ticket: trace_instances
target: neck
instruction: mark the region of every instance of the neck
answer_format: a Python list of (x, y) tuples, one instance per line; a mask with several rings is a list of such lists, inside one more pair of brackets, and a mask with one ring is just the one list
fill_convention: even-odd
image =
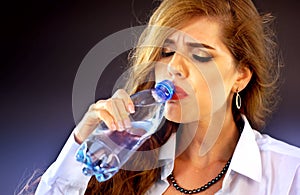
[(184, 145), (187, 145), (186, 141), (190, 142), (188, 146), (180, 156), (178, 156), (178, 160), (186, 161), (199, 168), (206, 167), (211, 164), (219, 162), (227, 162), (232, 155), (236, 145), (239, 137), (239, 133), (235, 124), (231, 113), (225, 115), (224, 120), (220, 120), (220, 117), (217, 115), (210, 117), (206, 120), (201, 120), (201, 122), (195, 122), (187, 124), (183, 126), (182, 134), (180, 138), (179, 148), (184, 147)]

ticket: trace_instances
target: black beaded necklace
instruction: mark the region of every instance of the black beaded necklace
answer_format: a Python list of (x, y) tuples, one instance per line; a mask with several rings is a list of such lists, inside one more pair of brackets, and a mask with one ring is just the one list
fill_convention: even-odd
[(224, 167), (218, 175), (219, 176), (217, 176), (206, 184), (196, 189), (190, 190), (180, 187), (177, 183), (174, 177), (173, 172), (168, 176), (168, 178), (174, 188), (182, 193), (187, 194), (194, 194), (199, 193), (206, 190), (207, 189), (211, 186), (218, 182), (223, 176), (227, 171), (231, 161), (231, 157), (227, 162)]

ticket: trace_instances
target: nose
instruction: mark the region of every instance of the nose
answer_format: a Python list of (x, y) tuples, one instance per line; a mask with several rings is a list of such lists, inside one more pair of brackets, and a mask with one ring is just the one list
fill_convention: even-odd
[(188, 75), (188, 71), (186, 65), (186, 61), (183, 56), (175, 52), (171, 60), (168, 64), (168, 73), (174, 80), (174, 77), (176, 77), (180, 79), (186, 78)]

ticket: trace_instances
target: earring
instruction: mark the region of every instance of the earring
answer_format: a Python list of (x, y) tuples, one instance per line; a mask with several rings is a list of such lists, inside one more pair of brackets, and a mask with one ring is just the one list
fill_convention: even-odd
[(241, 95), (240, 97), (239, 93), (237, 88), (235, 100), (237, 109), (240, 109), (241, 107)]

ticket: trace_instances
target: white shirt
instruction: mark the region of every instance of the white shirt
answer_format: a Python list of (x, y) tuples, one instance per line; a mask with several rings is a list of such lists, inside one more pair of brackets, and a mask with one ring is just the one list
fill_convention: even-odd
[[(262, 135), (257, 131), (252, 129), (247, 121), (246, 117), (242, 116), (245, 122), (244, 128), (234, 152), (230, 165), (222, 183), (222, 187), (215, 195), (241, 195), (300, 195), (300, 149), (272, 138), (267, 135)], [(57, 159), (47, 170), (43, 175), (35, 194), (38, 195), (64, 195), (68, 194), (77, 195), (83, 195), (90, 178), (82, 174), (82, 164), (75, 160), (75, 154), (79, 146), (71, 135)], [(160, 156), (160, 160), (166, 160), (166, 165), (162, 167), (161, 178), (148, 190), (147, 195), (161, 195), (169, 186), (167, 179), (168, 175), (172, 172), (174, 166), (175, 150), (175, 141), (176, 137), (174, 133), (165, 145), (161, 147)]]

